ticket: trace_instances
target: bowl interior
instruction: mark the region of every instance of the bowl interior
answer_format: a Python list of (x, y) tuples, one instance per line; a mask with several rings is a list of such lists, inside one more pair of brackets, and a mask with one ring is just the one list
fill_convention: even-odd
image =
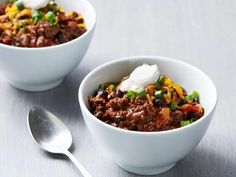
[(132, 58), (127, 58), (119, 60), (112, 61), (97, 68), (88, 74), (81, 84), (81, 89), (80, 87), (82, 97), (81, 104), (85, 104), (88, 109), (88, 104), (87, 100), (88, 96), (92, 95), (97, 88), (100, 83), (111, 81), (119, 81), (125, 76), (129, 75), (135, 67), (142, 65), (143, 63), (152, 64), (157, 64), (159, 68), (160, 72), (170, 77), (173, 81), (178, 83), (181, 86), (186, 89), (187, 92), (195, 90), (199, 92), (200, 96), (200, 101), (201, 105), (205, 108), (205, 114), (207, 114), (213, 110), (217, 100), (217, 95), (215, 87), (213, 83), (209, 77), (201, 71), (193, 66), (180, 61), (166, 58), (162, 57), (130, 57)]

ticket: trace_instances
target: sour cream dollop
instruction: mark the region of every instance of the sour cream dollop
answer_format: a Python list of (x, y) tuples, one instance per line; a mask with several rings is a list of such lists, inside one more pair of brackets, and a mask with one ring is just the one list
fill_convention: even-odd
[(46, 7), (50, 0), (22, 0), (23, 3), (25, 7), (35, 9), (39, 9), (45, 7)]
[(138, 91), (142, 90), (148, 85), (157, 81), (160, 75), (160, 73), (157, 65), (152, 65), (144, 64), (133, 70), (133, 71), (128, 79), (123, 81), (120, 86), (120, 90), (123, 92), (128, 91)]

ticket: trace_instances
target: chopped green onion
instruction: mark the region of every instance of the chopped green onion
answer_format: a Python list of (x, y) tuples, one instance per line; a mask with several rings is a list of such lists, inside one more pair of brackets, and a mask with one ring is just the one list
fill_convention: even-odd
[(19, 0), (14, 4), (17, 6), (18, 10), (23, 10), (25, 8), (23, 2), (24, 1)]
[(57, 21), (56, 17), (52, 11), (49, 11), (45, 16), (45, 20), (54, 25), (58, 22)]
[(41, 18), (39, 17), (34, 17), (32, 18), (34, 23), (36, 24), (40, 22)]
[(187, 95), (184, 99), (185, 102), (190, 102), (190, 104), (193, 100), (193, 99), (192, 95)]
[(190, 121), (188, 120), (183, 120), (181, 121), (180, 122), (180, 126), (183, 127), (190, 124)]
[(126, 77), (123, 77), (122, 81), (123, 79), (123, 81), (128, 79), (130, 76), (124, 76)]
[(164, 81), (165, 80), (164, 75), (161, 74), (159, 77), (157, 82), (160, 84), (162, 84)]
[(137, 92), (137, 96), (141, 97), (145, 97), (146, 95), (146, 94), (145, 90), (140, 90), (142, 91)]
[(49, 5), (49, 9), (54, 13), (58, 12), (59, 10), (56, 6), (52, 4), (53, 5)]
[(191, 95), (192, 95), (192, 96), (197, 102), (199, 99), (199, 93), (197, 91), (193, 91)]
[(32, 12), (32, 18), (34, 22), (34, 23), (38, 23), (42, 18), (42, 16), (39, 11), (36, 10)]
[(190, 123), (192, 123), (196, 121), (196, 119), (195, 118), (191, 118), (190, 121)]
[(199, 93), (197, 91), (193, 91), (192, 93), (186, 96), (184, 100), (187, 102), (199, 101)]
[(172, 111), (176, 111), (174, 110), (178, 109), (178, 105), (175, 103), (170, 103), (170, 105), (169, 106)]
[(9, 0), (10, 3), (14, 3), (18, 0)]
[(37, 10), (36, 10), (32, 12), (32, 17), (40, 16), (40, 12)]
[(157, 90), (161, 90), (162, 89), (160, 83), (158, 82), (157, 81), (155, 85), (156, 85)]
[(163, 98), (163, 94), (162, 90), (159, 90), (155, 92), (155, 96), (158, 100), (159, 99)]
[(134, 91), (128, 91), (127, 94), (126, 94), (129, 99), (131, 99), (135, 98), (136, 94)]

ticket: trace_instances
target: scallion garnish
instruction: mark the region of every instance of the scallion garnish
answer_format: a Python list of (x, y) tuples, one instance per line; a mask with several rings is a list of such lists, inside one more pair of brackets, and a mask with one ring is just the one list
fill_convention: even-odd
[(183, 120), (181, 121), (180, 122), (180, 126), (183, 127), (190, 124), (190, 121), (188, 120)]
[(159, 77), (157, 82), (160, 84), (162, 84), (164, 81), (165, 80), (164, 75), (161, 74)]
[(195, 101), (198, 101), (199, 99), (199, 93), (197, 91), (193, 91), (191, 95), (192, 95), (193, 99), (195, 99)]
[(191, 103), (193, 100), (193, 99), (192, 95), (187, 95), (184, 99), (185, 102)]
[(190, 103), (194, 101), (197, 101), (198, 103), (199, 99), (199, 93), (197, 91), (193, 91), (191, 94), (187, 95), (184, 99), (185, 101)]
[(58, 22), (57, 21), (56, 17), (52, 11), (48, 11), (50, 12), (46, 12), (48, 13), (44, 16), (45, 20), (54, 25)]
[(163, 94), (162, 90), (159, 90), (155, 92), (155, 97), (158, 99), (162, 99), (163, 98)]
[(160, 84), (161, 83), (157, 82), (156, 82), (155, 86), (156, 84), (156, 89), (159, 90), (161, 90), (162, 89)]
[(38, 10), (36, 10), (32, 12), (32, 18), (34, 23), (38, 23), (42, 18), (42, 16)]
[(192, 123), (196, 121), (196, 119), (195, 118), (191, 118), (190, 121), (190, 123)]
[(146, 94), (145, 90), (140, 90), (142, 91), (137, 92), (137, 96), (141, 97), (145, 97), (146, 95)]
[(54, 14), (60, 10), (53, 4), (51, 4), (50, 3), (49, 8)]
[(128, 91), (127, 94), (126, 94), (129, 99), (131, 99), (135, 98), (136, 94), (134, 91)]
[(176, 111), (174, 110), (178, 109), (178, 105), (175, 103), (170, 103), (170, 105), (169, 106), (172, 111)]
[(19, 0), (15, 2), (16, 7), (17, 5), (18, 10), (20, 10), (20, 11), (24, 9), (25, 8), (22, 0)]

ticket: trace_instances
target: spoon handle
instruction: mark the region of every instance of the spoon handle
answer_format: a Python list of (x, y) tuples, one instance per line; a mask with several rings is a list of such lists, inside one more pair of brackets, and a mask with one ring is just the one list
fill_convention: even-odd
[(89, 173), (83, 166), (75, 157), (71, 152), (67, 151), (65, 153), (66, 156), (70, 158), (70, 159), (80, 171), (83, 176), (86, 177), (92, 177), (90, 173), (89, 175)]

